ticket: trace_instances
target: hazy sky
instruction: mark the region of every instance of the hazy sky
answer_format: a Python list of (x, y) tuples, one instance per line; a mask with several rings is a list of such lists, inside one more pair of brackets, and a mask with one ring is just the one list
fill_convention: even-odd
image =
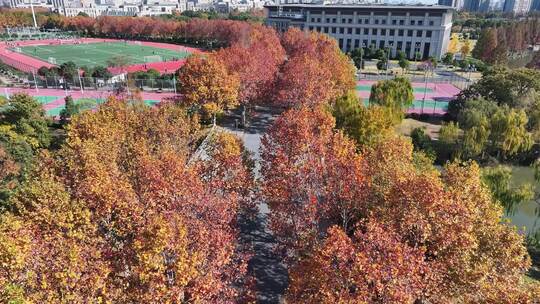
[(435, 0), (387, 0), (384, 2), (391, 3), (407, 3), (414, 4), (418, 3), (429, 4), (435, 4), (439, 1)]

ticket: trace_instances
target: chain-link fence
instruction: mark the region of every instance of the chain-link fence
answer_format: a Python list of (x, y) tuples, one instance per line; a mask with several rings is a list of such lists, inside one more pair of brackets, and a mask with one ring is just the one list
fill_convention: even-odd
[(51, 89), (86, 90), (107, 91), (113, 90), (119, 87), (124, 87), (128, 85), (131, 88), (136, 88), (142, 91), (155, 92), (176, 92), (176, 79), (144, 79), (124, 78), (124, 76), (115, 77), (108, 79), (93, 77), (80, 77), (66, 78), (59, 76), (51, 76), (47, 77), (41, 76), (36, 76), (34, 81), (34, 75), (29, 75), (25, 85), (32, 88)]
[(384, 71), (381, 71), (380, 74), (368, 73), (363, 73), (358, 75), (360, 80), (374, 81), (378, 81), (388, 79), (392, 79), (396, 77), (403, 77), (408, 78), (411, 82), (416, 83), (425, 83), (423, 82), (438, 84), (451, 84), (458, 88), (462, 90), (470, 86), (475, 81), (469, 77), (468, 78), (466, 72), (464, 77), (455, 73), (448, 73), (444, 75), (440, 75), (436, 73), (432, 73), (425, 75), (416, 75), (412, 74), (406, 75), (388, 73), (390, 74), (386, 75)]

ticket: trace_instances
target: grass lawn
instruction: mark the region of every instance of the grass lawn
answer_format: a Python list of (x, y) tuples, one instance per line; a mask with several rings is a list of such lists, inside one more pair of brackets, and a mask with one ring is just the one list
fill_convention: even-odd
[[(178, 51), (128, 43), (120, 42), (105, 42), (101, 43), (77, 44), (33, 46), (20, 47), (23, 54), (48, 62), (50, 57), (55, 58), (57, 65), (70, 61), (74, 62), (77, 66), (86, 66), (91, 67), (99, 65), (102, 66), (107, 66), (107, 61), (113, 58), (121, 56), (126, 58), (129, 64), (136, 64), (140, 63), (161, 61), (184, 58), (190, 55), (190, 52), (184, 51)], [(154, 58), (146, 61), (144, 56), (160, 56), (161, 60)]]

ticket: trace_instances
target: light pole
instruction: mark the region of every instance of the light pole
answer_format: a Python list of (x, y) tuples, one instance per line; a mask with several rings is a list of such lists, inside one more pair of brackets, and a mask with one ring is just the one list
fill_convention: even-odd
[(360, 58), (360, 66), (359, 71), (360, 77), (361, 79), (361, 72), (363, 65), (363, 54), (365, 50), (365, 45), (363, 42), (362, 44)]
[(30, 0), (30, 3), (33, 20), (34, 26), (34, 28), (38, 29), (37, 28), (38, 26), (37, 25), (35, 13), (33, 5), (33, 0)]
[(393, 43), (389, 43), (388, 47), (387, 48), (387, 55), (386, 70), (385, 79), (388, 80), (388, 73), (389, 63), (390, 55), (393, 45)]
[(78, 68), (77, 71), (78, 79), (79, 81), (81, 94), (84, 94), (83, 83), (81, 79), (81, 73), (79, 72), (81, 72)]

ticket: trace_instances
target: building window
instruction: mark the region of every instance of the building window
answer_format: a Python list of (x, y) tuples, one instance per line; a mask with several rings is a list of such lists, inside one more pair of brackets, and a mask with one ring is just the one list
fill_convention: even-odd
[(432, 37), (432, 31), (428, 30), (427, 32), (426, 30), (426, 37), (428, 37), (428, 38)]
[(384, 48), (384, 44), (385, 42), (386, 41), (383, 40), (379, 41), (379, 49), (383, 49)]
[(381, 34), (382, 36), (386, 36), (386, 29), (381, 29)]
[(334, 33), (336, 33), (336, 28), (334, 27), (332, 27), (332, 33), (336, 34)]
[(410, 25), (415, 25), (415, 20), (410, 20)]
[(326, 18), (326, 23), (330, 23), (331, 21), (331, 19), (330, 18)]
[(386, 23), (386, 19), (383, 19), (382, 22), (383, 25), (387, 24)]
[(345, 33), (345, 28), (340, 28), (340, 33), (343, 34)]
[(389, 31), (389, 35), (392, 36), (396, 35), (395, 34), (395, 30), (394, 29), (390, 29)]
[(404, 20), (399, 20), (399, 25), (404, 25)]
[(367, 24), (369, 24), (369, 19), (364, 19), (364, 23)]
[(348, 34), (352, 34), (352, 30), (354, 30), (352, 28), (348, 28)]
[(379, 19), (375, 19), (375, 24), (379, 24)]
[(365, 28), (364, 29), (364, 35), (369, 35), (369, 29)]
[(397, 25), (397, 20), (395, 19), (392, 20), (392, 25)]
[(404, 30), (400, 30), (402, 29), (398, 30), (398, 36), (402, 37), (404, 34)]
[(362, 47), (367, 47), (368, 45), (368, 40), (363, 40), (362, 45)]
[(319, 26), (317, 26), (316, 29), (318, 32), (321, 32), (321, 27)]
[(313, 26), (309, 26), (309, 30), (313, 30), (314, 29)]
[(408, 37), (412, 37), (413, 35), (413, 30), (408, 30), (407, 35)]
[(422, 37), (423, 31), (421, 30), (417, 30), (416, 33), (417, 38), (418, 37)]
[(357, 39), (355, 39), (354, 42), (354, 47), (355, 49), (359, 48), (359, 43), (361, 42)]
[(337, 23), (337, 18), (332, 18), (332, 23)]
[(349, 20), (349, 24), (352, 24), (353, 23), (353, 19), (351, 17)]
[(343, 49), (343, 39), (339, 39), (339, 48), (342, 49)]
[(432, 26), (434, 25), (434, 21), (429, 21), (429, 25)]
[(355, 33), (358, 35), (360, 35), (361, 31), (360, 32), (360, 28), (356, 28)]
[(423, 21), (421, 20), (419, 20), (418, 23), (419, 26), (422, 26), (423, 25)]

